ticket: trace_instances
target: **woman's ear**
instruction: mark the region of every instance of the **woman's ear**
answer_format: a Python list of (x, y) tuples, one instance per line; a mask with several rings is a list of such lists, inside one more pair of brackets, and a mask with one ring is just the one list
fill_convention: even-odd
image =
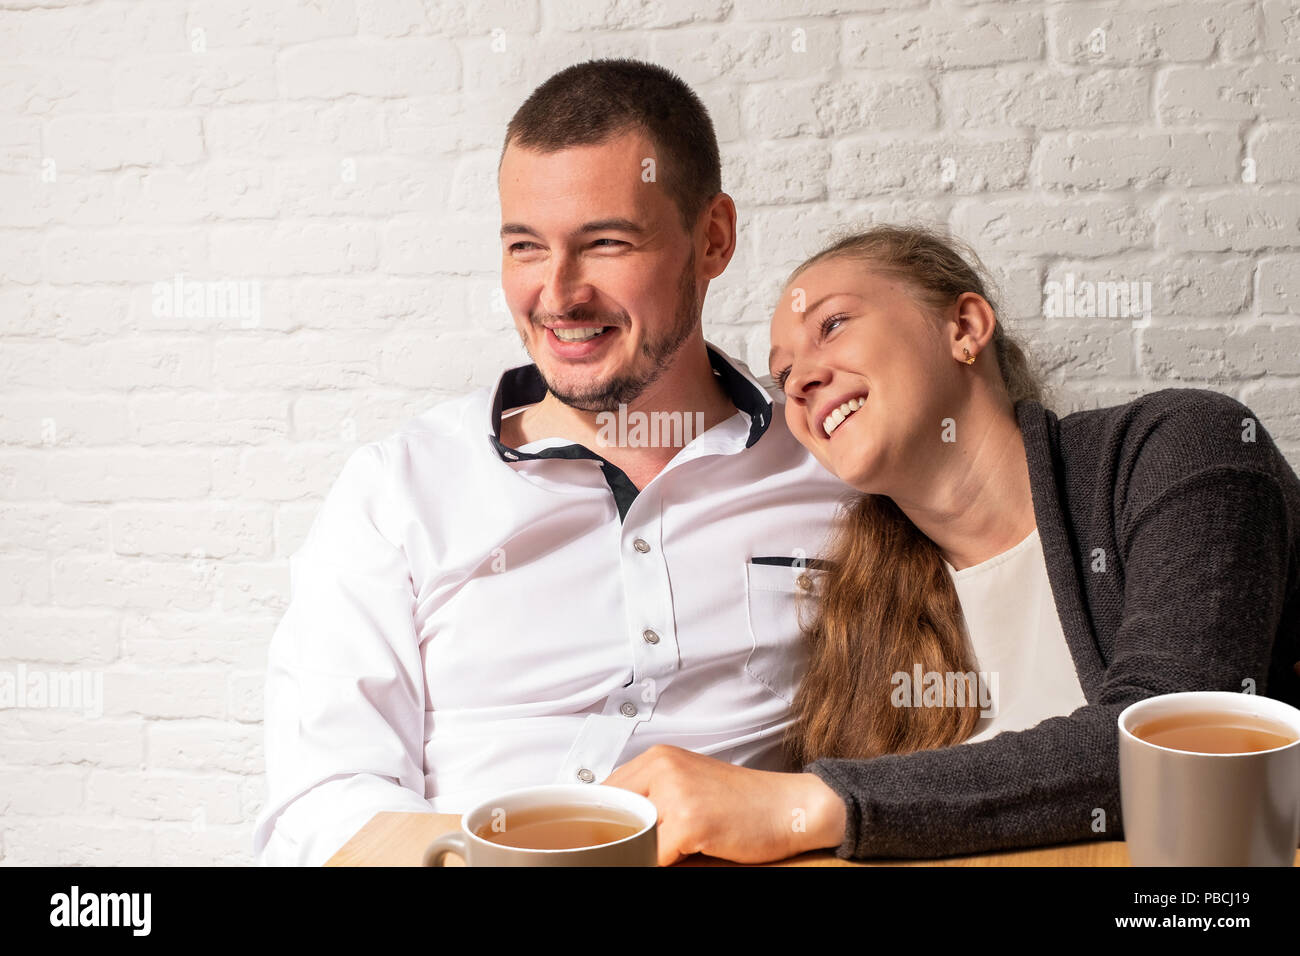
[(955, 303), (952, 322), (949, 327), (951, 336), (950, 345), (953, 357), (958, 361), (966, 362), (969, 357), (977, 356), (992, 340), (996, 327), (996, 315), (987, 300), (977, 293), (967, 292), (960, 295)]

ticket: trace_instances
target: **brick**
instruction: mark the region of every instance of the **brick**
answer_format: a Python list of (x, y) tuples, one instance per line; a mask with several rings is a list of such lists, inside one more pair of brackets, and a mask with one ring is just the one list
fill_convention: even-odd
[[(337, 156), (309, 161), (280, 162), (276, 170), (276, 203), (286, 216), (295, 217), (330, 215), (366, 216), (422, 212), (437, 214), (449, 206), (449, 197), (459, 192), (451, 184), (453, 173), (451, 164), (422, 161), (412, 158), (361, 157), (349, 160), (346, 168)], [(490, 174), (473, 183), (471, 193), (478, 202), (496, 191), (496, 157), (490, 157)]]
[(121, 228), (113, 231), (113, 242), (105, 242), (103, 233), (86, 230), (61, 230), (48, 232), (42, 244), (42, 274), (47, 281), (64, 284), (106, 282), (151, 282), (180, 273), (190, 275), (204, 270), (208, 254), (208, 231), (189, 228), (171, 229)]
[[(477, 272), (499, 274), (501, 259), (500, 246), (485, 227), (482, 216), (461, 213), (434, 217), (393, 217), (381, 227), (381, 266), (384, 273), (390, 275), (434, 275)], [(499, 222), (491, 228), (499, 228)]]
[(827, 175), (831, 166), (831, 153), (824, 145), (813, 143), (775, 146), (756, 155), (751, 151), (724, 150), (722, 158), (723, 179), (728, 185), (727, 191), (739, 204), (748, 205), (805, 202), (825, 198)]
[(243, 724), (228, 724), (215, 720), (204, 719), (180, 721), (152, 722), (145, 728), (150, 767), (227, 772), (241, 774), (261, 773), (263, 769), (263, 731), (260, 726)]
[(831, 196), (835, 199), (861, 198), (901, 191), (917, 194), (951, 191), (965, 193), (1010, 189), (1026, 183), (1032, 145), (1030, 138), (1017, 135), (962, 134), (957, 136), (937, 136), (914, 139), (896, 135), (845, 138), (835, 144), (830, 179)]
[(64, 553), (75, 550), (104, 551), (108, 546), (108, 516), (104, 509), (92, 507), (71, 507), (60, 504), (23, 504), (0, 502), (0, 552), (33, 551)]
[(1247, 380), (1270, 376), (1300, 374), (1300, 325), (1252, 324), (1248, 326), (1235, 325), (1225, 320), (1214, 326), (1202, 328), (1172, 328), (1156, 326), (1140, 330), (1142, 338), (1139, 354), (1143, 370), (1151, 379), (1166, 382), (1190, 381), (1223, 383), (1233, 380)]
[[(127, 328), (129, 296), (119, 287), (52, 288), (11, 287), (0, 289), (0, 336), (49, 336), (76, 339), (119, 334)], [(46, 378), (37, 384), (47, 386), (52, 379)], [(4, 381), (11, 386), (17, 383), (5, 376)]]
[(691, 86), (706, 86), (720, 79), (743, 84), (772, 80), (791, 80), (814, 76), (828, 76), (830, 64), (835, 63), (838, 44), (838, 32), (835, 23), (808, 21), (796, 27), (746, 25), (727, 28), (686, 28), (649, 34), (649, 59), (654, 62), (671, 63), (673, 71)]
[(62, 171), (54, 182), (44, 182), (38, 170), (16, 176), (0, 175), (0, 207), (4, 207), (6, 224), (23, 227), (42, 227), (58, 224), (81, 225), (116, 225), (118, 218), (110, 180), (105, 176)]
[(1072, 199), (1068, 201), (1036, 201), (1027, 198), (959, 200), (951, 216), (952, 231), (978, 248), (997, 248), (1001, 254), (1014, 253), (1040, 255), (1046, 252), (1067, 255), (1107, 255), (1149, 246), (1152, 229), (1150, 221), (1130, 203), (1111, 199)]
[(744, 122), (747, 131), (761, 139), (774, 139), (809, 136), (821, 138), (861, 131), (896, 128), (934, 127), (938, 117), (937, 97), (927, 80), (917, 77), (880, 78), (867, 74), (828, 83), (764, 83), (747, 86), (742, 98)]
[(0, 395), (0, 443), (36, 446), (75, 446), (117, 444), (126, 439), (126, 403), (121, 399), (102, 396), (94, 398), (5, 396)]
[(89, 764), (100, 767), (138, 767), (144, 764), (144, 727), (140, 718), (88, 720), (82, 713), (68, 710), (11, 708), (0, 711), (0, 736), (4, 741), (5, 761), (13, 766), (54, 767), (63, 764)]
[(11, 115), (59, 116), (74, 113), (107, 113), (113, 110), (111, 75), (112, 69), (110, 63), (68, 59), (62, 56), (57, 59), (16, 61), (0, 58), (0, 113)]
[(211, 229), (211, 266), (219, 275), (234, 277), (321, 275), (372, 270), (377, 262), (377, 243), (373, 227), (365, 223), (278, 222), (263, 224), (227, 224)]
[(413, 388), (430, 388), (459, 393), (495, 382), (505, 369), (529, 363), (529, 359), (517, 336), (439, 335), (424, 333), (394, 333), (383, 338), (379, 351), (383, 381)]
[(223, 611), (164, 612), (153, 609), (144, 609), (138, 613), (127, 611), (122, 620), (121, 645), (122, 657), (143, 669), (182, 669), (197, 665), (219, 665), (233, 669), (265, 671), (268, 645), (279, 619), (278, 615), (239, 615)]
[(104, 674), (104, 712), (110, 716), (137, 714), (148, 717), (171, 718), (226, 717), (226, 674), (224, 670), (183, 669), (182, 670), (143, 672), (111, 671)]
[[(384, 147), (383, 112), (373, 101), (345, 100), (331, 103), (277, 103), (216, 106), (204, 112), (203, 121), (204, 140), (213, 156), (234, 157), (249, 161), (293, 157), (306, 160), (319, 159), (323, 154), (341, 157), (378, 152)], [(402, 99), (393, 104), (408, 104), (410, 100)]]
[(84, 794), (84, 775), (81, 771), (57, 769), (41, 771), (41, 786), (33, 788), (29, 770), (0, 768), (0, 815), (7, 817), (13, 814), (74, 814), (80, 809)]
[(872, 69), (944, 69), (984, 66), (1006, 62), (1039, 59), (1043, 48), (1044, 37), (1043, 21), (1039, 15), (1021, 10), (983, 10), (960, 13), (945, 8), (880, 17), (852, 17), (845, 20), (842, 61), (846, 67)]
[(1256, 13), (1254, 3), (1197, 3), (1177, 2), (1135, 10), (1118, 4), (1054, 5), (1048, 11), (1049, 39), (1056, 61), (1072, 64), (1096, 65), (1113, 63), (1136, 64), (1207, 61), (1218, 53), (1235, 59), (1255, 51), (1257, 42)]
[(214, 376), (218, 385), (233, 392), (241, 392), (253, 389), (293, 389), (348, 388), (375, 384), (378, 378), (378, 363), (374, 343), (362, 344), (354, 334), (303, 331), (288, 335), (254, 332), (222, 338), (215, 343)]
[(270, 101), (277, 98), (275, 51), (264, 49), (221, 50), (210, 49), (203, 53), (187, 52), (159, 56), (126, 58), (116, 66), (112, 79), (117, 106), (127, 110), (172, 109), (241, 103)]
[(137, 395), (129, 400), (131, 440), (139, 444), (211, 444), (224, 445), (257, 444), (284, 439), (288, 434), (288, 398), (279, 394), (259, 394), (165, 393)]
[(47, 604), (50, 599), (50, 569), (48, 560), (43, 556), (18, 556), (0, 555), (0, 605), (6, 606)]
[(352, 0), (317, 0), (310, 4), (261, 3), (256, 0), (198, 0), (189, 8), (187, 21), (190, 33), (197, 29), (202, 29), (208, 50), (247, 46), (282, 46), (338, 37), (355, 36), (358, 22), (355, 8)]
[(958, 126), (1033, 126), (1040, 130), (1071, 129), (1102, 124), (1136, 124), (1151, 121), (1151, 76), (1139, 69), (1089, 69), (1087, 73), (1046, 74), (1041, 66), (1011, 64), (991, 69), (965, 70), (940, 76), (941, 99), (950, 122)]
[(216, 583), (219, 607), (223, 613), (248, 614), (264, 613), (278, 615), (283, 613), (287, 608), (290, 591), (290, 576), (287, 562), (281, 561), (270, 563), (235, 563), (227, 561), (220, 564), (216, 571)]
[(1252, 193), (1233, 192), (1211, 196), (1171, 196), (1160, 202), (1154, 211), (1157, 245), (1174, 252), (1227, 251), (1240, 252), (1300, 245), (1300, 192)]
[(222, 498), (239, 498), (254, 501), (291, 501), (314, 495), (324, 495), (333, 483), (351, 449), (343, 445), (290, 445), (247, 448), (235, 454), (223, 453), (217, 456), (213, 478), (213, 495)]
[(265, 681), (265, 673), (260, 671), (254, 673), (232, 674), (230, 678), (229, 697), (229, 710), (232, 718), (244, 722), (258, 722), (263, 721)]
[(167, 562), (128, 558), (105, 557), (60, 556), (52, 561), (53, 588), (56, 603), (65, 607), (108, 607), (183, 610), (198, 610), (211, 607), (213, 595), (211, 576), (203, 567), (195, 568), (192, 562)]
[(1041, 139), (1034, 156), (1035, 177), (1042, 185), (1051, 188), (1069, 187), (1088, 190), (1145, 189), (1155, 186), (1197, 186), (1236, 183), (1240, 173), (1237, 160), (1239, 144), (1235, 134), (1220, 131), (1155, 133), (1090, 131), (1086, 133), (1047, 133)]
[(1257, 299), (1259, 311), (1263, 313), (1283, 313), (1300, 314), (1300, 254), (1287, 254), (1261, 260), (1258, 267), (1258, 288)]
[(237, 778), (229, 775), (150, 771), (92, 770), (85, 783), (85, 813), (121, 819), (200, 821), (207, 823), (242, 823)]
[(79, 60), (111, 60), (148, 53), (163, 53), (188, 45), (184, 8), (173, 3), (126, 0), (122, 2), (103, 2), (60, 9), (24, 9), (0, 14), (0, 57), (36, 59), (55, 58), (75, 58)]
[[(529, 34), (537, 30), (539, 4), (534, 0), (480, 0), (474, 3), (426, 3), (421, 0), (357, 0), (357, 14), (361, 33), (384, 37), (425, 36), (464, 36), (474, 33), (490, 32), (490, 28), (507, 30), (511, 36), (517, 33)], [(566, 58), (559, 58), (554, 62), (571, 62)]]
[(214, 159), (198, 167), (185, 169), (163, 168), (126, 170), (117, 182), (115, 199), (120, 223), (206, 223), (217, 221), (272, 218), (283, 211), (274, 184), (271, 170), (264, 165)]
[(1295, 67), (1277, 63), (1262, 63), (1248, 66), (1214, 65), (1190, 67), (1173, 67), (1159, 74), (1156, 93), (1158, 118), (1165, 125), (1179, 125), (1209, 121), (1238, 121), (1258, 118), (1279, 119), (1300, 117), (1300, 86), (1297, 82)]
[(1273, 382), (1266, 379), (1245, 384), (1241, 388), (1240, 400), (1248, 406), (1275, 441), (1281, 443), (1300, 443), (1300, 419), (1296, 414), (1297, 386), (1294, 381)]
[(35, 661), (89, 665), (110, 663), (118, 658), (118, 618), (112, 613), (95, 611), (83, 612), (52, 608), (43, 608), (36, 611), (6, 609), (0, 613), (0, 656), (13, 660)]
[(426, 393), (400, 394), (378, 394), (367, 390), (360, 392), (346, 392), (338, 394), (305, 394), (295, 399), (293, 407), (294, 438), (299, 441), (336, 441), (362, 443), (380, 439), (394, 432), (409, 420), (435, 404)]
[(92, 866), (109, 867), (154, 865), (154, 835), (151, 827), (144, 823), (128, 824), (61, 815), (55, 818), (12, 818), (5, 820), (7, 863), (30, 866)]
[(1271, 124), (1251, 132), (1248, 142), (1247, 155), (1255, 160), (1255, 181), (1262, 183), (1283, 183), (1292, 184), (1300, 180), (1300, 125), (1290, 124)]
[(281, 94), (289, 99), (333, 99), (352, 94), (376, 97), (398, 97), (453, 91), (459, 87), (461, 67), (459, 54), (451, 40), (440, 38), (378, 41), (353, 39), (346, 42), (332, 41), (299, 46), (284, 51), (278, 59)]
[(1293, 62), (1300, 59), (1300, 4), (1293, 0), (1263, 0), (1262, 6), (1263, 24), (1263, 47), (1270, 59), (1278, 59)]
[(183, 505), (158, 505), (119, 507), (111, 512), (113, 552), (121, 556), (170, 556), (215, 559), (238, 557), (261, 557), (269, 555), (272, 533), (272, 512), (268, 506), (224, 505), (197, 506), (188, 502)]

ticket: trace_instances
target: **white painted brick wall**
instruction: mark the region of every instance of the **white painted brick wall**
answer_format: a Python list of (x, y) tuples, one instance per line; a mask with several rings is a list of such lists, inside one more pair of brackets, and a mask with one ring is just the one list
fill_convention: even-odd
[[(439, 400), (491, 382), (502, 368), (525, 360), (508, 315), (490, 309), (499, 269), (494, 171), (506, 120), (534, 87), (562, 65), (597, 56), (633, 56), (666, 64), (694, 86), (712, 111), (724, 157), (724, 187), (739, 201), (741, 245), (705, 304), (709, 337), (764, 370), (768, 318), (783, 276), (843, 223), (924, 219), (947, 223), (975, 245), (1001, 280), (1006, 321), (1024, 332), (1051, 373), (1060, 410), (1108, 404), (1167, 385), (1213, 387), (1249, 403), (1297, 466), (1300, 454), (1300, 1), (1206, 3), (1001, 0), (673, 0), (644, 4), (581, 0), (0, 0), (0, 668), (101, 674), (103, 714), (35, 707), (0, 709), (0, 864), (249, 863), (252, 822), (263, 800), (261, 698), (266, 646), (288, 599), (288, 563), (349, 451)], [(1044, 318), (1043, 283), (1065, 278), (1153, 282), (1152, 320)], [(176, 276), (260, 281), (258, 319), (154, 315), (152, 286)]]

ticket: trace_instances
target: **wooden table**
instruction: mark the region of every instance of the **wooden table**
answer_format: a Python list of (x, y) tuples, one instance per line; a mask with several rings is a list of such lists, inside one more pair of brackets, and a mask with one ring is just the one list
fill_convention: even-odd
[[(419, 866), (424, 849), (436, 837), (459, 827), (460, 816), (455, 814), (400, 813), (382, 812), (377, 814), (327, 862), (325, 866)], [(763, 866), (1050, 866), (1085, 867), (1129, 866), (1129, 858), (1123, 841), (1087, 841), (1074, 844), (929, 860), (848, 861), (840, 859), (830, 850), (809, 853)], [(742, 865), (696, 854), (679, 861), (678, 866), (738, 866)], [(449, 865), (464, 865), (455, 855), (446, 858)]]

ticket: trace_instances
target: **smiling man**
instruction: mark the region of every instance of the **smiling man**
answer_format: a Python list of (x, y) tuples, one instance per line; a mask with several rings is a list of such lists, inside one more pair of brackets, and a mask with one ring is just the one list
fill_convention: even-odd
[[(436, 406), (389, 437), (354, 451), (291, 565), (293, 600), (271, 643), (266, 696), (267, 800), (257, 821), (254, 848), (261, 863), (321, 864), (379, 810), (461, 812), (478, 799), (510, 788), (549, 783), (600, 782), (620, 765), (656, 745), (681, 748), (751, 768), (788, 770), (781, 741), (804, 660), (795, 611), (845, 486), (824, 470), (791, 435), (773, 397), (743, 364), (704, 341), (700, 309), (710, 281), (723, 273), (736, 248), (736, 206), (721, 189), (718, 149), (711, 121), (699, 100), (673, 73), (646, 63), (605, 60), (570, 66), (536, 89), (508, 124), (499, 170), (503, 289), (531, 363), (504, 371), (495, 384)], [(700, 422), (700, 429), (661, 429), (676, 441), (647, 441), (646, 422)], [(629, 427), (606, 428), (611, 413)]]

